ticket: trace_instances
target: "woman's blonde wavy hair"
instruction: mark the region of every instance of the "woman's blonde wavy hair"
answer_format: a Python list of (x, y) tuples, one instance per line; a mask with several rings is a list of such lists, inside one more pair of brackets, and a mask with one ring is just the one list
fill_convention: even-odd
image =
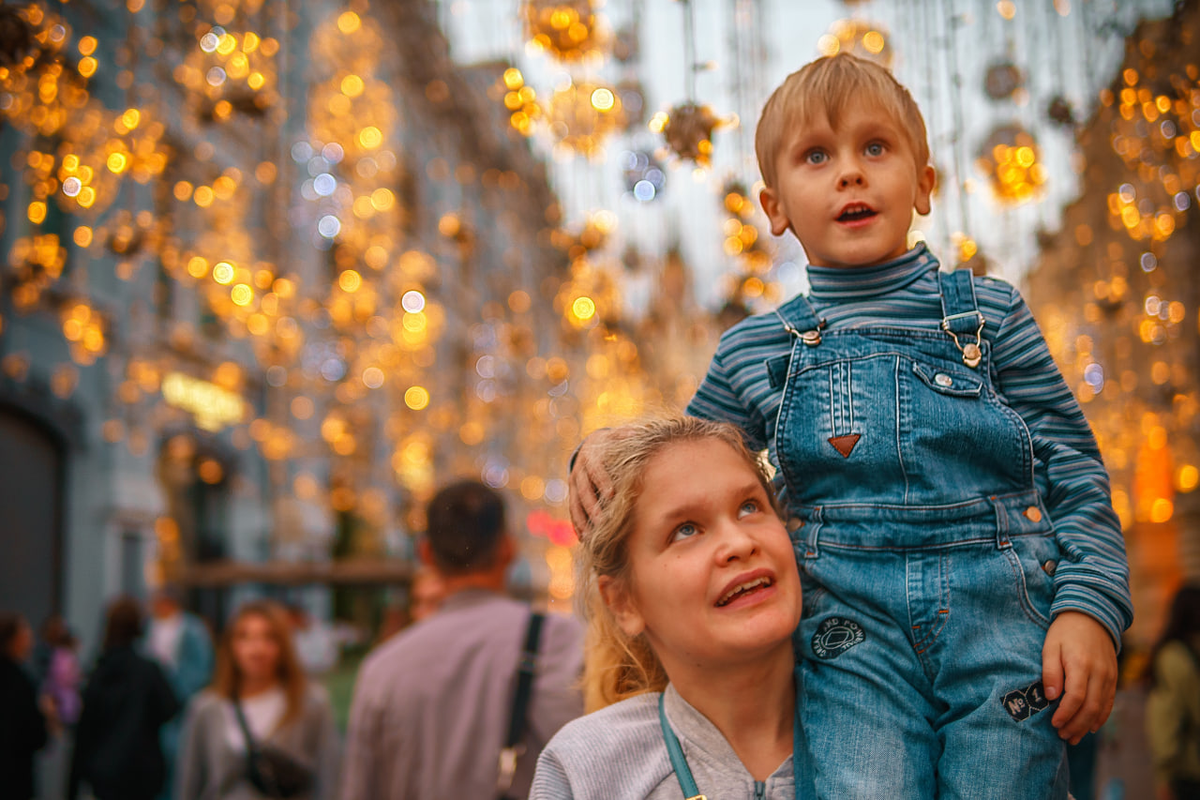
[(580, 612), (588, 624), (583, 688), (586, 711), (590, 712), (636, 695), (665, 689), (669, 677), (643, 634), (627, 637), (601, 596), (599, 585), (602, 575), (616, 580), (620, 591), (630, 575), (627, 549), (645, 471), (651, 459), (671, 444), (710, 439), (727, 443), (753, 470), (773, 503), (775, 495), (764, 461), (748, 449), (737, 426), (686, 416), (651, 420), (624, 428), (607, 438), (599, 455), (606, 472), (612, 477), (615, 493), (589, 531), (583, 536), (576, 555), (577, 597)]

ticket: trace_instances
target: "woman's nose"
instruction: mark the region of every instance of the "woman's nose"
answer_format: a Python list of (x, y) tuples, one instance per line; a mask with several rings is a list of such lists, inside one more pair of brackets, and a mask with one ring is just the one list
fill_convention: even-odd
[(758, 548), (757, 540), (741, 526), (732, 521), (722, 526), (720, 531), (717, 554), (719, 562), (726, 563), (738, 559), (744, 559), (757, 552)]

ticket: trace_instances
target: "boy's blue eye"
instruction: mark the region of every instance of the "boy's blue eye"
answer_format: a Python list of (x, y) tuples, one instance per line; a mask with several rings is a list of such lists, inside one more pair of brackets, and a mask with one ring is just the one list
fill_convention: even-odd
[(828, 155), (822, 151), (818, 150), (814, 150), (806, 154), (805, 159), (807, 163), (815, 165), (825, 163), (828, 159)]
[(739, 509), (739, 517), (743, 517), (757, 512), (762, 509), (758, 501), (752, 499), (744, 502)]
[(879, 156), (883, 154), (885, 148), (882, 143), (875, 142), (868, 145), (866, 149), (867, 154), (873, 156)]
[(670, 541), (673, 543), (691, 537), (699, 532), (697, 526), (690, 522), (679, 525), (672, 533)]

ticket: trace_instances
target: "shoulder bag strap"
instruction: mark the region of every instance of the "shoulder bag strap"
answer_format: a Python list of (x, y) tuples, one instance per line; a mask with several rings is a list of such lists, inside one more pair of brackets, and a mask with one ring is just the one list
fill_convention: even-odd
[(238, 697), (234, 695), (232, 700), (239, 727), (245, 739), (247, 747), (247, 772), (251, 779), (251, 783), (262, 784), (270, 789), (270, 795), (275, 797), (278, 793), (277, 788), (273, 786), (273, 778), (263, 775), (260, 766), (260, 750), (256, 741), (251, 732)]
[(505, 745), (500, 754), (497, 789), (503, 800), (511, 786), (515, 774), (517, 761), (524, 749), (521, 742), (526, 727), (528, 706), (532, 695), (532, 684), (537, 662), (541, 631), (545, 615), (534, 611), (530, 616), (518, 670), (516, 687)]
[(236, 718), (240, 729), (244, 737), (246, 743), (248, 755), (253, 756), (257, 751), (257, 744), (251, 732), (244, 714), (239, 698), (235, 695), (232, 700)]

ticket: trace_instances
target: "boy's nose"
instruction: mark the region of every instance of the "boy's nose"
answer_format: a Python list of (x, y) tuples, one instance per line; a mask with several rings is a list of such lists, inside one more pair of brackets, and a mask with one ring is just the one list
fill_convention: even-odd
[(858, 185), (863, 185), (865, 182), (865, 178), (861, 170), (855, 169), (848, 169), (841, 177), (840, 186), (844, 188), (849, 186)]

